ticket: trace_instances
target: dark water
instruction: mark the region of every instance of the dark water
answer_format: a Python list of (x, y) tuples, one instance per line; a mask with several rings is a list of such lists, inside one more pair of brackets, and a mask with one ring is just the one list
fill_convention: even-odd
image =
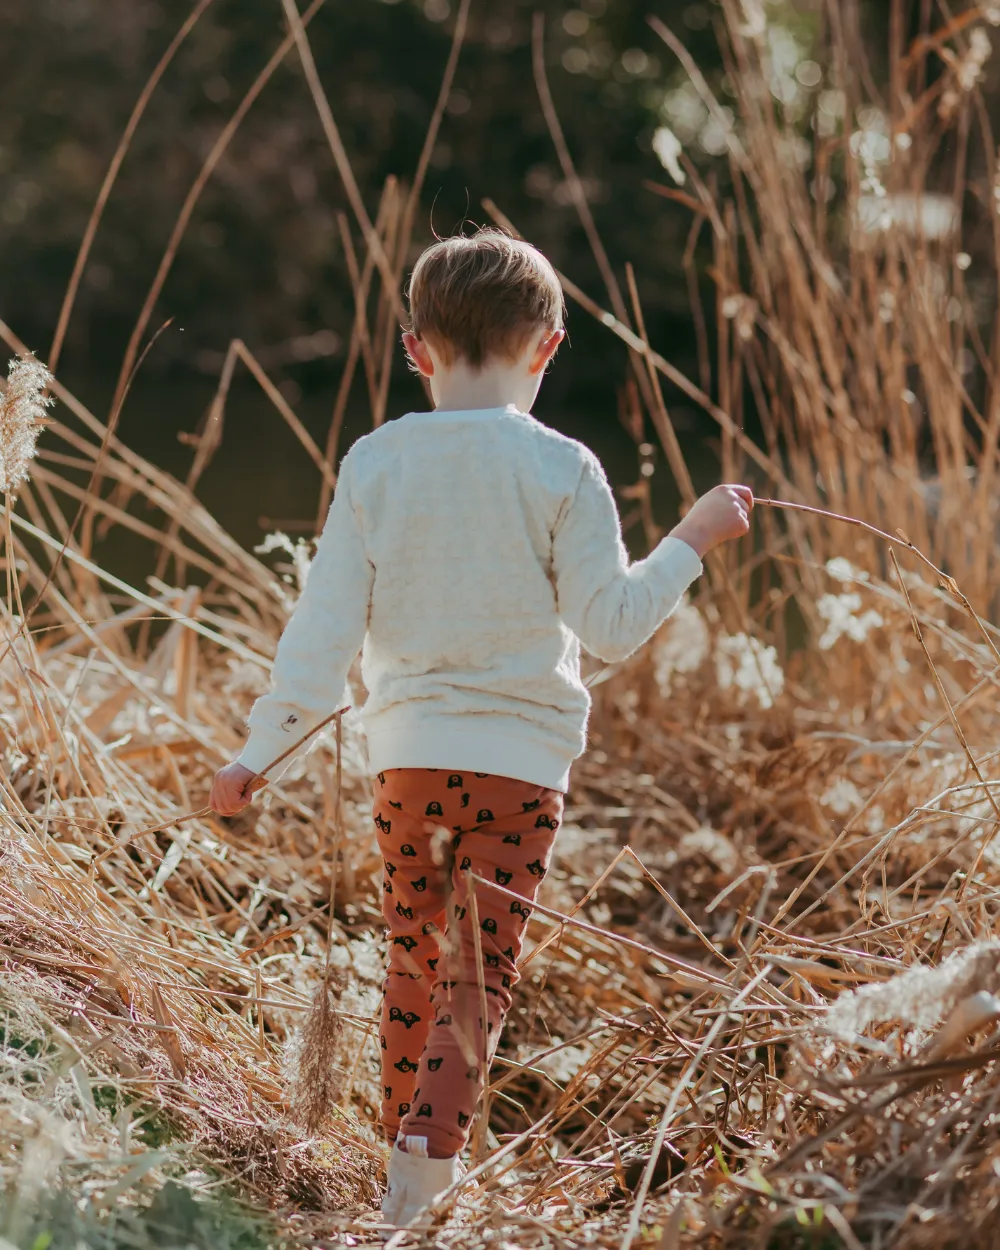
[[(197, 495), (225, 529), (247, 548), (258, 544), (270, 529), (285, 528), (291, 533), (309, 533), (318, 511), (320, 474), (272, 404), (254, 383), (238, 373), (228, 398), (222, 444), (197, 487)], [(129, 447), (183, 481), (192, 463), (193, 451), (177, 435), (196, 431), (213, 397), (216, 378), (185, 371), (171, 376), (138, 378), (121, 416), (119, 435)], [(609, 386), (605, 394), (579, 395), (567, 384), (551, 386), (546, 382), (534, 414), (555, 428), (588, 444), (601, 459), (614, 487), (625, 487), (638, 481), (640, 458), (636, 444), (618, 419), (615, 391)], [(336, 376), (331, 372), (303, 385), (284, 379), (293, 408), (320, 447), (324, 447), (336, 390)], [(151, 569), (149, 544), (115, 527), (94, 551), (105, 566), (141, 586)], [(717, 461), (706, 430), (696, 414), (680, 407), (672, 410), (684, 451), (699, 490), (717, 482)], [(678, 494), (669, 469), (658, 450), (653, 458), (652, 494), (656, 521), (667, 528), (677, 519)], [(101, 419), (105, 419), (115, 371), (68, 376), (67, 384)], [(404, 376), (393, 388), (388, 408), (390, 418), (427, 405), (417, 381)], [(368, 410), (360, 387), (341, 438), (340, 454), (371, 427)], [(637, 557), (646, 552), (642, 526), (634, 525), (625, 533), (629, 547)], [(157, 514), (144, 515), (142, 501), (132, 501), (138, 515), (154, 522)], [(635, 506), (620, 499), (620, 509), (625, 516)]]

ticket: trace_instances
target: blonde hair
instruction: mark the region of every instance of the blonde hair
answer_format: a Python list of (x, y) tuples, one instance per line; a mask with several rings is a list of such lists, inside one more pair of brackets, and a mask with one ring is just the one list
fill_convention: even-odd
[(562, 328), (565, 307), (560, 282), (552, 265), (536, 248), (497, 229), (485, 228), (470, 236), (458, 236), (438, 241), (422, 253), (414, 268), (409, 285), (410, 329), (441, 351), (450, 364), (457, 356), (478, 369), (491, 359), (514, 360), (535, 331)]

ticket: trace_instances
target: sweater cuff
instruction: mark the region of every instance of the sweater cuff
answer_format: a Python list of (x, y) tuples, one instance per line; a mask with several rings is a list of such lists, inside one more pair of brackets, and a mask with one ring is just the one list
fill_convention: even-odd
[[(259, 774), (291, 745), (286, 734), (280, 731), (269, 731), (258, 727), (253, 730), (236, 762), (255, 773)], [(287, 768), (291, 761), (291, 757), (284, 761), (275, 772), (268, 775), (273, 781)]]
[(703, 564), (694, 549), (681, 539), (667, 536), (660, 543), (649, 558), (670, 577), (678, 599), (703, 572)]

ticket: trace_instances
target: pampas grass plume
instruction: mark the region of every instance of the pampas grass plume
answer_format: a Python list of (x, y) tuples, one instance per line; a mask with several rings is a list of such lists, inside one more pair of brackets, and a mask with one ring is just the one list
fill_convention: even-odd
[(334, 994), (343, 988), (342, 974), (334, 967), (331, 959), (334, 937), (335, 907), (339, 859), (343, 828), (343, 709), (335, 714), (336, 728), (335, 818), (328, 903), (328, 926), (323, 976), (309, 1013), (299, 1033), (294, 1037), (289, 1050), (289, 1102), (292, 1115), (313, 1135), (333, 1110), (343, 1075), (339, 1059), (343, 1024)]
[(54, 402), (46, 393), (52, 377), (45, 365), (29, 353), (9, 361), (6, 387), (0, 398), (0, 492), (13, 493), (28, 479), (31, 463), (35, 455), (38, 435), (45, 424), (45, 412)]
[(342, 1076), (339, 1060), (343, 1023), (334, 1001), (334, 987), (329, 976), (324, 978), (318, 989), (311, 1009), (301, 1029), (294, 1038), (289, 1052), (289, 1105), (294, 1119), (305, 1127), (310, 1134), (316, 1133), (332, 1110), (341, 1084)]

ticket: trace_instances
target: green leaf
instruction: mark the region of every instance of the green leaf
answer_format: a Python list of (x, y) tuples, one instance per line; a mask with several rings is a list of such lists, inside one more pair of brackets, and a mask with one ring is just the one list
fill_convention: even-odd
[(731, 1178), (731, 1171), (723, 1155), (720, 1147), (718, 1143), (713, 1143), (713, 1150), (721, 1171), (727, 1178)]

